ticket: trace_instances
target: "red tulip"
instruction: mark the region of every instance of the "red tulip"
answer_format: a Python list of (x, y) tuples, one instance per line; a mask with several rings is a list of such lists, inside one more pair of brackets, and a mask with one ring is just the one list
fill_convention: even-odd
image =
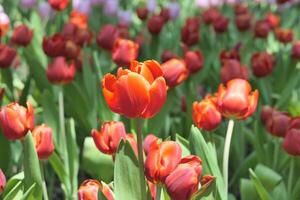
[(174, 58), (178, 57), (172, 52), (168, 50), (165, 50), (161, 55), (161, 60), (163, 63), (173, 58)]
[(126, 138), (126, 132), (124, 124), (122, 122), (110, 121), (111, 122), (106, 122), (101, 126), (101, 130), (99, 132), (95, 129), (92, 130), (91, 133), (97, 148), (103, 153), (113, 155), (116, 153), (118, 147), (121, 140), (125, 140)]
[(17, 26), (14, 30), (13, 34), (11, 38), (12, 43), (22, 46), (26, 46), (31, 42), (33, 35), (33, 31), (29, 29), (26, 25), (22, 24), (22, 25)]
[(92, 38), (92, 34), (90, 30), (87, 28), (80, 28), (79, 25), (77, 25), (71, 22), (69, 22), (65, 24), (61, 33), (61, 35), (66, 43), (69, 41), (73, 42), (74, 43), (79, 46), (83, 47), (85, 45), (83, 44), (87, 44), (91, 43)]
[(6, 178), (4, 174), (0, 168), (0, 194), (3, 192), (6, 185)]
[(152, 134), (148, 134), (146, 138), (144, 139), (143, 146), (144, 151), (147, 156), (150, 151), (152, 147), (152, 146), (156, 146), (158, 144), (159, 140), (156, 136)]
[(283, 4), (289, 2), (291, 0), (277, 0), (276, 2), (279, 4)]
[(167, 89), (165, 80), (162, 76), (163, 74), (161, 69), (159, 63), (153, 60), (149, 60), (142, 63), (136, 62), (138, 61), (133, 61), (130, 66), (130, 70), (119, 68), (116, 76), (111, 74), (106, 74), (102, 80), (102, 84), (103, 92), (105, 99), (109, 107), (112, 111), (117, 113), (122, 114), (130, 118), (142, 117), (143, 118), (150, 118), (154, 116), (160, 110), (164, 104), (166, 100), (166, 91)]
[(48, 0), (48, 2), (51, 6), (52, 8), (59, 11), (63, 10), (68, 6), (69, 2), (69, 0)]
[(170, 20), (170, 12), (168, 8), (162, 8), (159, 15), (163, 20), (164, 22), (165, 23)]
[(63, 36), (59, 33), (58, 33), (54, 35), (47, 38), (48, 37), (44, 37), (43, 40), (42, 46), (44, 51), (47, 56), (52, 57), (64, 56), (65, 50), (65, 40)]
[(16, 51), (15, 49), (3, 44), (0, 44), (0, 68), (8, 68), (12, 63), (16, 56)]
[(108, 185), (103, 182), (101, 182), (101, 183), (96, 180), (91, 179), (87, 179), (81, 184), (78, 190), (78, 199), (81, 200), (98, 200), (98, 192), (100, 189), (107, 200), (114, 200), (114, 195)]
[(77, 26), (77, 27), (82, 29), (86, 29), (88, 25), (88, 16), (84, 13), (74, 10), (73, 10), (70, 15), (69, 22)]
[(78, 58), (79, 55), (81, 50), (79, 46), (71, 40), (67, 40), (65, 44), (64, 58), (65, 57), (69, 59), (74, 59)]
[(212, 7), (208, 9), (202, 13), (202, 16), (204, 23), (208, 25), (213, 23), (220, 15), (220, 14), (219, 10), (213, 7)]
[(252, 115), (256, 108), (259, 94), (257, 90), (253, 92), (251, 92), (251, 86), (248, 82), (248, 81), (241, 79), (234, 79), (229, 81), (226, 85), (226, 88), (222, 83), (219, 87), (217, 95), (219, 109), (223, 116), (229, 118), (244, 119)]
[(146, 158), (145, 163), (145, 174), (148, 180), (155, 184), (158, 183), (163, 183), (168, 175), (176, 168), (180, 161), (182, 152), (180, 145), (173, 141), (165, 141), (161, 143), (156, 145), (152, 146)]
[(271, 28), (269, 24), (266, 20), (260, 20), (256, 22), (254, 28), (255, 36), (259, 38), (266, 38), (268, 35), (270, 31), (270, 27)]
[(217, 101), (216, 97), (212, 96), (207, 96), (205, 99), (200, 102), (194, 102), (193, 105), (193, 110), (192, 114), (193, 120), (195, 124), (198, 128), (203, 129), (207, 131), (210, 131), (218, 127), (219, 124), (221, 123), (222, 117), (217, 107)]
[(170, 60), (169, 60), (161, 65), (162, 71), (163, 71), (163, 75), (165, 79), (168, 86), (170, 87), (174, 87), (180, 84), (185, 80), (186, 80), (189, 74), (189, 72), (186, 65), (184, 61), (179, 59), (174, 58)]
[(277, 28), (276, 30), (275, 28), (275, 35), (277, 40), (285, 44), (288, 43), (290, 43), (293, 39), (293, 31), (290, 29)]
[(287, 153), (294, 156), (299, 156), (300, 154), (300, 117), (294, 117), (291, 122), (288, 130), (285, 135), (282, 146)]
[(145, 7), (140, 7), (138, 8), (137, 8), (136, 12), (138, 17), (143, 21), (147, 19), (148, 15), (148, 9)]
[(213, 22), (213, 26), (216, 33), (223, 33), (227, 31), (227, 28), (229, 23), (229, 19), (226, 17), (221, 15)]
[(202, 173), (202, 162), (200, 158), (196, 156), (192, 155), (182, 158), (179, 164), (173, 172), (169, 175), (167, 177), (165, 181), (166, 186), (168, 193), (172, 199), (173, 200), (189, 200), (192, 196), (198, 189), (200, 185), (200, 177)]
[(65, 84), (69, 83), (73, 80), (76, 73), (76, 69), (74, 61), (71, 61), (69, 65), (64, 57), (57, 57), (55, 58), (54, 58), (53, 62), (48, 65), (47, 72), (47, 77), (49, 81), (50, 82), (54, 84)]
[(114, 44), (114, 46), (112, 52), (112, 58), (115, 63), (120, 66), (129, 66), (131, 62), (132, 61), (136, 60), (138, 56), (139, 46), (138, 44), (130, 40), (122, 39), (117, 39)]
[(238, 3), (236, 5), (235, 3), (234, 9), (235, 15), (241, 15), (248, 14), (249, 12), (248, 8), (246, 4)]
[(293, 44), (292, 51), (291, 49), (292, 53), (291, 54), (294, 59), (300, 60), (300, 41), (297, 41), (297, 42)]
[(188, 46), (192, 46), (198, 43), (199, 39), (199, 34), (200, 36), (199, 29), (200, 23), (198, 18), (194, 17), (190, 17), (192, 18), (187, 18), (184, 26), (182, 27), (181, 32), (181, 41)]
[(251, 58), (251, 62), (253, 73), (255, 76), (260, 77), (264, 77), (271, 74), (275, 65), (275, 59), (272, 55), (267, 53), (268, 52), (258, 52), (254, 54), (253, 54)]
[(204, 59), (202, 53), (198, 50), (194, 51), (189, 51), (185, 53), (185, 55), (184, 59), (186, 64), (188, 68), (190, 73), (195, 73), (202, 69), (204, 63)]
[(52, 138), (52, 129), (46, 125), (44, 124), (43, 124), (39, 126), (36, 126), (32, 132), (32, 135), (35, 143), (35, 147), (39, 158), (40, 160), (47, 159), (50, 157), (54, 150), (54, 146)]
[(161, 31), (164, 25), (164, 19), (160, 16), (154, 15), (148, 20), (147, 27), (149, 32), (153, 35), (158, 35)]
[(222, 65), (228, 60), (235, 60), (239, 62), (240, 62), (240, 56), (239, 51), (235, 48), (232, 49), (228, 51), (224, 50), (221, 51), (220, 56), (220, 60)]
[(33, 129), (34, 127), (34, 111), (32, 106), (29, 102), (27, 104), (27, 108), (26, 108), (22, 106), (17, 103), (10, 103), (10, 104), (3, 107), (0, 112), (0, 122), (2, 129), (2, 131), (5, 137), (10, 140), (14, 140), (23, 138), (27, 133), (28, 131)]
[(281, 19), (279, 18), (281, 17), (270, 12), (266, 15), (265, 19), (268, 23), (271, 28), (274, 29), (278, 27), (280, 23)]
[(103, 26), (99, 32), (96, 39), (98, 45), (102, 48), (106, 50), (111, 51), (113, 48), (115, 42), (119, 36), (119, 32), (118, 28), (113, 25), (109, 24), (107, 24)]
[(252, 18), (250, 14), (246, 13), (247, 14), (241, 14), (236, 16), (235, 21), (236, 26), (238, 30), (242, 32), (245, 31), (249, 30), (249, 29), (251, 26), (251, 18)]
[(237, 60), (228, 60), (222, 65), (221, 72), (221, 79), (222, 83), (226, 83), (231, 80), (237, 78), (243, 79), (246, 80), (248, 79), (248, 71), (246, 67), (241, 65)]

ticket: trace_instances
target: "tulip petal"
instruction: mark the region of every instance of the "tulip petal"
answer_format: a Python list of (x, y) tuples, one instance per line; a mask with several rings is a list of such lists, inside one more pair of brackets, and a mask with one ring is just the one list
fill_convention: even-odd
[(116, 82), (117, 80), (115, 76), (111, 74), (106, 74), (102, 80), (102, 89), (104, 97), (110, 109), (115, 112), (120, 113), (121, 111), (121, 110), (118, 103), (118, 99), (116, 98), (115, 91)]
[(249, 98), (249, 104), (248, 111), (243, 117), (244, 119), (253, 114), (253, 113), (256, 109), (258, 101), (259, 95), (259, 94), (258, 90), (256, 90), (251, 94), (250, 94), (248, 98)]

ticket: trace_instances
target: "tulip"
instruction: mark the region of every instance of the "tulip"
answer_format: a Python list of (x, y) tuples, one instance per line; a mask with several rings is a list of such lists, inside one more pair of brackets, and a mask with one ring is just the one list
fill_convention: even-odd
[(261, 111), (261, 115), (260, 115), (262, 123), (265, 125), (272, 115), (272, 114), (274, 110), (275, 109), (269, 106), (263, 106)]
[(227, 82), (226, 87), (222, 84), (219, 87), (217, 95), (218, 105), (220, 111), (224, 117), (229, 118), (244, 119), (252, 115), (256, 108), (259, 94), (257, 90), (253, 92), (251, 92), (251, 86), (248, 82), (248, 81), (241, 79), (234, 79)]
[(228, 60), (235, 60), (239, 62), (240, 62), (240, 56), (239, 51), (235, 48), (232, 49), (228, 51), (224, 50), (221, 51), (220, 56), (220, 60), (222, 65), (224, 65), (224, 63)]
[(101, 126), (101, 130), (99, 132), (95, 129), (92, 130), (91, 133), (97, 148), (103, 153), (111, 155), (114, 155), (116, 152), (120, 142), (123, 138), (124, 141), (126, 138), (126, 132), (124, 124), (121, 122), (113, 121), (109, 121), (111, 122), (106, 122)]
[(143, 21), (145, 21), (147, 19), (148, 15), (148, 9), (145, 7), (141, 7), (137, 8), (136, 12), (138, 17)]
[(286, 134), (285, 138), (284, 138), (282, 146), (285, 151), (289, 154), (295, 156), (300, 156), (300, 130), (298, 129), (290, 129)]
[(73, 10), (70, 15), (70, 20), (69, 18), (70, 23), (72, 23), (76, 25), (78, 27), (82, 29), (86, 29), (88, 25), (88, 16), (84, 13), (80, 12), (76, 10)]
[(158, 144), (159, 140), (160, 139), (155, 136), (156, 135), (151, 134), (148, 134), (146, 138), (144, 139), (143, 148), (146, 155), (148, 155), (148, 154), (150, 151), (152, 147), (152, 146), (156, 146)]
[(189, 72), (187, 67), (184, 61), (176, 58), (173, 58), (162, 64), (161, 66), (163, 73), (164, 79), (165, 77), (166, 82), (169, 87), (174, 87), (180, 84), (185, 80), (186, 80), (189, 74)]
[(196, 156), (192, 155), (182, 158), (179, 164), (175, 170), (169, 175), (167, 177), (165, 181), (166, 186), (168, 193), (170, 196), (172, 200), (189, 200), (192, 196), (198, 189), (200, 184), (200, 177), (202, 173), (202, 162), (200, 158)]
[(11, 140), (15, 140), (23, 138), (27, 133), (28, 131), (33, 129), (34, 127), (34, 111), (32, 106), (28, 101), (27, 106), (27, 108), (26, 108), (22, 106), (17, 103), (11, 103), (3, 107), (0, 111), (0, 124), (2, 128), (2, 132), (7, 139)]
[(213, 7), (212, 7), (208, 9), (202, 13), (202, 16), (204, 23), (208, 25), (213, 23), (220, 15), (220, 14), (219, 10)]
[(130, 66), (130, 70), (125, 70), (121, 68), (118, 69), (117, 76), (110, 74), (106, 74), (102, 80), (102, 84), (103, 92), (105, 99), (109, 107), (112, 111), (117, 113), (122, 114), (130, 118), (142, 117), (143, 118), (150, 118), (154, 116), (160, 110), (164, 104), (166, 100), (166, 89), (167, 91), (166, 83), (163, 77), (162, 78), (163, 73), (160, 67), (159, 63), (153, 60), (149, 60), (142, 63), (136, 62), (138, 61), (133, 61)]
[(221, 122), (222, 118), (221, 114), (218, 109), (217, 105), (217, 101), (216, 97), (212, 96), (207, 96), (205, 99), (200, 102), (194, 102), (193, 105), (192, 117), (195, 124), (198, 128), (203, 129), (207, 131), (211, 131), (216, 128), (218, 127), (218, 126)]
[(3, 192), (6, 185), (6, 178), (4, 174), (0, 168), (0, 194)]
[(1, 37), (5, 36), (9, 29), (10, 24), (10, 20), (6, 13), (5, 14), (2, 10), (2, 12), (0, 12), (0, 37)]
[(12, 43), (22, 46), (26, 46), (31, 42), (33, 34), (33, 31), (29, 29), (26, 25), (22, 24), (22, 25), (17, 26), (14, 30), (13, 34), (11, 38)]
[(44, 51), (47, 56), (52, 57), (64, 56), (65, 46), (65, 40), (62, 34), (58, 33), (54, 35), (49, 37), (44, 37), (43, 40), (42, 46)]
[(251, 58), (251, 62), (253, 73), (256, 77), (264, 77), (271, 74), (273, 70), (273, 68), (275, 64), (275, 59), (272, 55), (267, 53), (268, 52), (258, 52), (254, 54), (253, 54)]
[(189, 51), (185, 53), (185, 55), (184, 59), (186, 64), (188, 68), (190, 73), (195, 73), (202, 69), (204, 63), (204, 59), (202, 53), (198, 50), (194, 51)]
[(78, 190), (78, 199), (81, 200), (98, 200), (98, 191), (100, 190), (103, 194), (107, 200), (114, 200), (114, 195), (108, 185), (103, 182), (101, 182), (101, 183), (96, 180), (91, 179), (87, 179), (81, 184)]
[(69, 2), (69, 0), (48, 0), (48, 2), (51, 6), (52, 8), (58, 11), (62, 11), (63, 10), (68, 6)]
[(160, 16), (153, 15), (148, 21), (147, 26), (149, 32), (153, 35), (158, 35), (161, 31), (164, 25), (164, 19)]
[(277, 40), (285, 44), (286, 44), (292, 41), (293, 39), (293, 31), (290, 29), (277, 28), (275, 31), (275, 35)]
[(245, 31), (247, 31), (251, 26), (251, 18), (252, 18), (250, 14), (246, 13), (248, 14), (245, 14), (237, 15), (235, 19), (235, 23), (238, 30), (242, 32)]
[(293, 44), (291, 52), (293, 52), (291, 54), (294, 59), (300, 60), (300, 41), (297, 41), (297, 42)]
[(264, 20), (260, 20), (256, 22), (254, 28), (255, 36), (259, 38), (266, 38), (268, 35), (270, 31), (270, 27), (271, 28), (268, 22)]
[(157, 189), (156, 185), (149, 181), (147, 181), (147, 184), (151, 195), (151, 199), (154, 200), (156, 200)]
[(35, 144), (35, 146), (38, 156), (40, 160), (48, 159), (50, 157), (54, 150), (54, 146), (52, 138), (52, 130), (51, 128), (44, 124), (43, 124), (39, 126), (36, 126), (32, 132), (33, 139)]
[(247, 5), (241, 3), (237, 3), (236, 5), (235, 3), (234, 9), (235, 15), (241, 15), (248, 14), (249, 11)]
[(122, 39), (117, 39), (114, 44), (112, 52), (112, 58), (115, 63), (120, 66), (125, 66), (125, 67), (129, 66), (131, 61), (135, 60), (138, 56), (139, 46), (138, 44), (130, 40)]
[(170, 13), (169, 9), (165, 8), (162, 8), (159, 15), (163, 20), (164, 22), (165, 23), (170, 20)]
[(65, 57), (70, 59), (74, 59), (78, 58), (78, 57), (80, 53), (80, 47), (73, 42), (72, 40), (68, 40), (67, 42), (66, 40), (65, 46), (65, 50), (64, 55)]
[(50, 82), (54, 84), (65, 84), (69, 83), (73, 80), (76, 73), (76, 70), (74, 61), (71, 61), (69, 65), (64, 57), (57, 57), (55, 58), (54, 58), (53, 62), (48, 65), (47, 72), (47, 77), (49, 81)]
[(0, 68), (8, 68), (12, 63), (16, 56), (16, 51), (15, 49), (3, 44), (0, 44)]
[[(277, 111), (278, 110), (273, 109), (270, 116), (266, 119), (265, 124), (265, 126), (268, 132), (275, 136), (280, 137), (284, 137), (290, 125), (291, 121), (291, 116), (289, 116), (289, 114)], [(266, 112), (263, 108), (262, 112)]]
[(266, 15), (265, 19), (268, 23), (271, 28), (274, 29), (278, 27), (280, 23), (281, 20), (279, 16), (274, 14), (270, 12)]
[(181, 158), (182, 151), (180, 145), (173, 141), (165, 141), (161, 143), (156, 145), (151, 146), (150, 150), (146, 158), (145, 163), (145, 174), (148, 180), (155, 184), (159, 183), (163, 183), (168, 175), (172, 172), (174, 171), (174, 170), (180, 162)]
[(248, 79), (248, 71), (246, 67), (241, 65), (237, 60), (228, 60), (222, 65), (221, 72), (221, 79), (222, 83), (226, 83), (231, 80), (237, 78), (243, 79), (246, 80)]
[(186, 19), (185, 25), (184, 26), (181, 30), (181, 41), (187, 45), (188, 46), (192, 46), (198, 43), (199, 39), (199, 34), (200, 36), (199, 29), (200, 23), (198, 18), (194, 17), (195, 18), (190, 18)]
[(161, 56), (161, 60), (163, 63), (173, 58), (174, 58), (178, 57), (172, 52), (168, 50), (166, 50), (162, 52)]
[(229, 23), (229, 19), (227, 17), (220, 15), (213, 23), (213, 25), (215, 32), (219, 33), (223, 33), (227, 31), (227, 28)]

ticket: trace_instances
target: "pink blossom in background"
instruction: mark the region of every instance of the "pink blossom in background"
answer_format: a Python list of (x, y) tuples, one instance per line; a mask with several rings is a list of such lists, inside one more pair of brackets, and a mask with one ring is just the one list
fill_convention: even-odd
[(115, 16), (117, 13), (119, 4), (118, 0), (106, 0), (104, 3), (104, 11), (105, 15), (111, 16)]
[(91, 11), (91, 1), (89, 0), (74, 0), (72, 1), (73, 7), (73, 9), (78, 11), (87, 15), (89, 15)]
[(48, 2), (43, 2), (39, 4), (38, 9), (39, 14), (43, 20), (48, 20), (53, 16), (54, 12), (54, 11), (51, 7)]
[(126, 10), (119, 10), (117, 14), (119, 21), (121, 24), (129, 25), (131, 23), (132, 19), (132, 12), (128, 10), (124, 11)]
[(156, 0), (148, 0), (147, 3), (147, 8), (149, 12), (154, 12), (157, 6), (157, 4)]
[(180, 6), (179, 4), (175, 2), (172, 2), (168, 4), (167, 8), (169, 9), (170, 17), (173, 21), (175, 19), (179, 16), (180, 12)]
[(35, 5), (36, 7), (36, 2), (37, 4), (36, 0), (21, 0), (20, 3), (23, 8), (25, 8), (29, 9), (34, 7)]

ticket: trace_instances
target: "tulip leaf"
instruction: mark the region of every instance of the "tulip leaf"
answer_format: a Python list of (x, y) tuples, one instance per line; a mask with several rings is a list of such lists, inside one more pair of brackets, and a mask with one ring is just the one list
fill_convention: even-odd
[(209, 181), (203, 185), (201, 185), (201, 187), (194, 195), (193, 193), (193, 198), (197, 199), (200, 198), (207, 196), (213, 191), (216, 185), (215, 186), (216, 181), (215, 177), (213, 178)]
[(121, 141), (119, 145), (118, 151), (117, 151), (115, 160), (114, 179), (114, 186), (115, 198), (118, 199), (122, 199), (139, 200), (143, 199), (141, 191), (141, 186), (140, 182), (139, 169), (138, 161), (134, 152), (129, 142), (125, 141)]
[(32, 199), (33, 200), (36, 198), (32, 197), (34, 189), (35, 189), (36, 183), (33, 183), (35, 184), (31, 184), (33, 185), (25, 192), (20, 200), (27, 200)]
[(252, 181), (251, 180), (242, 178), (240, 184), (240, 190), (241, 196), (241, 200), (248, 200), (259, 199), (259, 198), (254, 185)]
[[(22, 197), (23, 192), (23, 188), (22, 185), (23, 187), (22, 181), (17, 181), (10, 185), (11, 186), (10, 189), (6, 188), (9, 186), (6, 186), (5, 191), (5, 193), (2, 195), (4, 196), (3, 200), (7, 200), (18, 199), (21, 195)], [(6, 192), (7, 190), (9, 192)]]
[(282, 177), (278, 173), (266, 166), (261, 164), (260, 164), (258, 165), (257, 165), (254, 171), (257, 176), (261, 181), (263, 185), (266, 189), (266, 190), (270, 192), (271, 191), (282, 181)]
[(6, 139), (2, 133), (2, 129), (0, 127), (0, 155), (6, 155), (4, 156), (0, 156), (0, 167), (4, 172), (4, 173), (8, 171), (10, 168), (10, 166), (12, 158), (12, 150), (11, 146), (10, 141)]
[(190, 155), (189, 146), (189, 142), (184, 138), (178, 134), (176, 134), (176, 140), (179, 144), (181, 146), (182, 152), (182, 156), (184, 157)]
[(271, 198), (269, 194), (259, 178), (257, 176), (253, 170), (251, 169), (249, 169), (251, 179), (261, 200), (270, 200)]

